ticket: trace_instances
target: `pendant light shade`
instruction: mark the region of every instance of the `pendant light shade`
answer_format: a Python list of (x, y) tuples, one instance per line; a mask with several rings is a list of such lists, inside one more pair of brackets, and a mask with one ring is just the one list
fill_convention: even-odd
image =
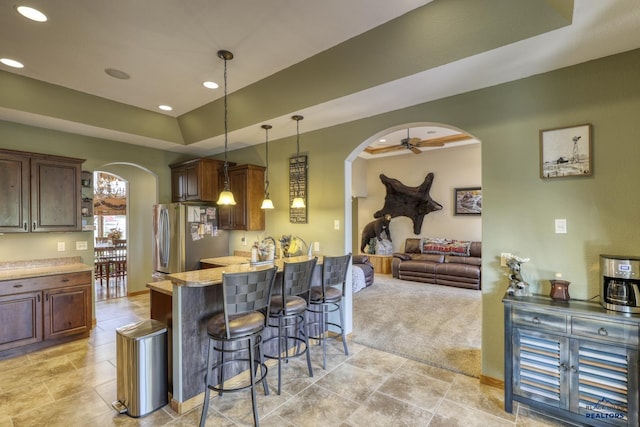
[(227, 61), (233, 59), (233, 55), (231, 52), (224, 50), (220, 50), (217, 54), (219, 58), (224, 59), (224, 155), (225, 153), (224, 162), (224, 189), (220, 194), (217, 203), (219, 205), (236, 205), (236, 202), (230, 189), (228, 173), (227, 148), (228, 146), (228, 122), (227, 118), (228, 114), (227, 101)]
[[(292, 202), (291, 208), (305, 208), (306, 206), (304, 200), (300, 195), (300, 185), (299, 178), (297, 175), (296, 177), (295, 196)], [(296, 154), (296, 158), (300, 157), (299, 156), (299, 136), (300, 138), (299, 129), (299, 123), (304, 117), (300, 115), (295, 115), (291, 118), (296, 121), (296, 145), (297, 149)]]
[(269, 141), (268, 136), (268, 132), (272, 127), (271, 125), (265, 124), (261, 126), (265, 131), (265, 139), (266, 161), (265, 182), (264, 195), (264, 199), (261, 206), (261, 209), (274, 209), (273, 203), (269, 197), (269, 152), (268, 143)]

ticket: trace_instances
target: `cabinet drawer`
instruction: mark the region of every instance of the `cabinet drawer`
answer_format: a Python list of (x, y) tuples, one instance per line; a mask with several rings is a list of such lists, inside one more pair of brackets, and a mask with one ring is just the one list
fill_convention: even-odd
[(571, 330), (572, 334), (602, 340), (616, 341), (616, 342), (633, 346), (638, 346), (638, 325), (618, 322), (613, 322), (597, 319), (574, 316), (571, 321)]
[(55, 288), (62, 287), (80, 285), (91, 284), (91, 271), (80, 272), (60, 274), (30, 278), (18, 279), (6, 281), (0, 283), (0, 295), (9, 295), (19, 293), (38, 291)]
[(542, 330), (567, 333), (567, 320), (565, 315), (525, 310), (513, 309), (512, 318), (514, 325), (521, 326), (536, 330)]

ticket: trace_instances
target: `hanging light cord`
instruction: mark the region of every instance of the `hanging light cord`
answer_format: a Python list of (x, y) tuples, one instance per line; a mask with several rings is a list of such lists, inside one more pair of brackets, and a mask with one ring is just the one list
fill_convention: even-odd
[[(300, 119), (296, 120), (297, 132), (297, 137), (296, 142), (297, 146), (296, 159), (296, 166), (299, 162), (299, 135), (300, 137), (299, 130), (299, 125)], [(299, 197), (300, 193), (300, 184), (299, 182), (300, 172), (298, 167), (296, 167), (296, 190), (295, 197)]]
[(265, 127), (266, 137), (266, 168), (265, 190), (265, 198), (269, 199), (269, 191), (268, 193), (269, 185), (269, 151), (268, 144), (269, 140), (268, 135), (269, 127)]
[(225, 152), (224, 161), (224, 173), (225, 177), (224, 190), (229, 192), (229, 187), (228, 164), (227, 155), (228, 133), (228, 129), (227, 118), (228, 114), (227, 101), (227, 60), (225, 56), (224, 61), (224, 139), (224, 148)]

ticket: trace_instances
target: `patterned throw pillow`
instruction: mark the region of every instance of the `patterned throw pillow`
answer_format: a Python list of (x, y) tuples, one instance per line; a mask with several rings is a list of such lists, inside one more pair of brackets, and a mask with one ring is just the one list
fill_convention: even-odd
[(428, 238), (424, 238), (421, 245), (422, 253), (433, 254), (439, 254), (459, 256), (469, 256), (471, 243), (470, 241), (451, 240)]

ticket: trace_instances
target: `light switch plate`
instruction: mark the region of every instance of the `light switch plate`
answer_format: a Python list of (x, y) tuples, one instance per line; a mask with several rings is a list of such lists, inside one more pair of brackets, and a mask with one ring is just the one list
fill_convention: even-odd
[(319, 252), (320, 251), (320, 247), (319, 242), (315, 241), (317, 242), (314, 242), (314, 250), (315, 252)]
[(88, 242), (86, 241), (76, 241), (76, 250), (87, 250), (88, 248)]
[(65, 246), (65, 242), (58, 242), (57, 245), (57, 250), (61, 252), (66, 250)]
[(340, 228), (340, 220), (336, 219), (335, 221), (334, 219), (334, 228), (335, 230), (339, 230)]
[(558, 234), (567, 234), (567, 223), (566, 219), (555, 219), (555, 233)]

